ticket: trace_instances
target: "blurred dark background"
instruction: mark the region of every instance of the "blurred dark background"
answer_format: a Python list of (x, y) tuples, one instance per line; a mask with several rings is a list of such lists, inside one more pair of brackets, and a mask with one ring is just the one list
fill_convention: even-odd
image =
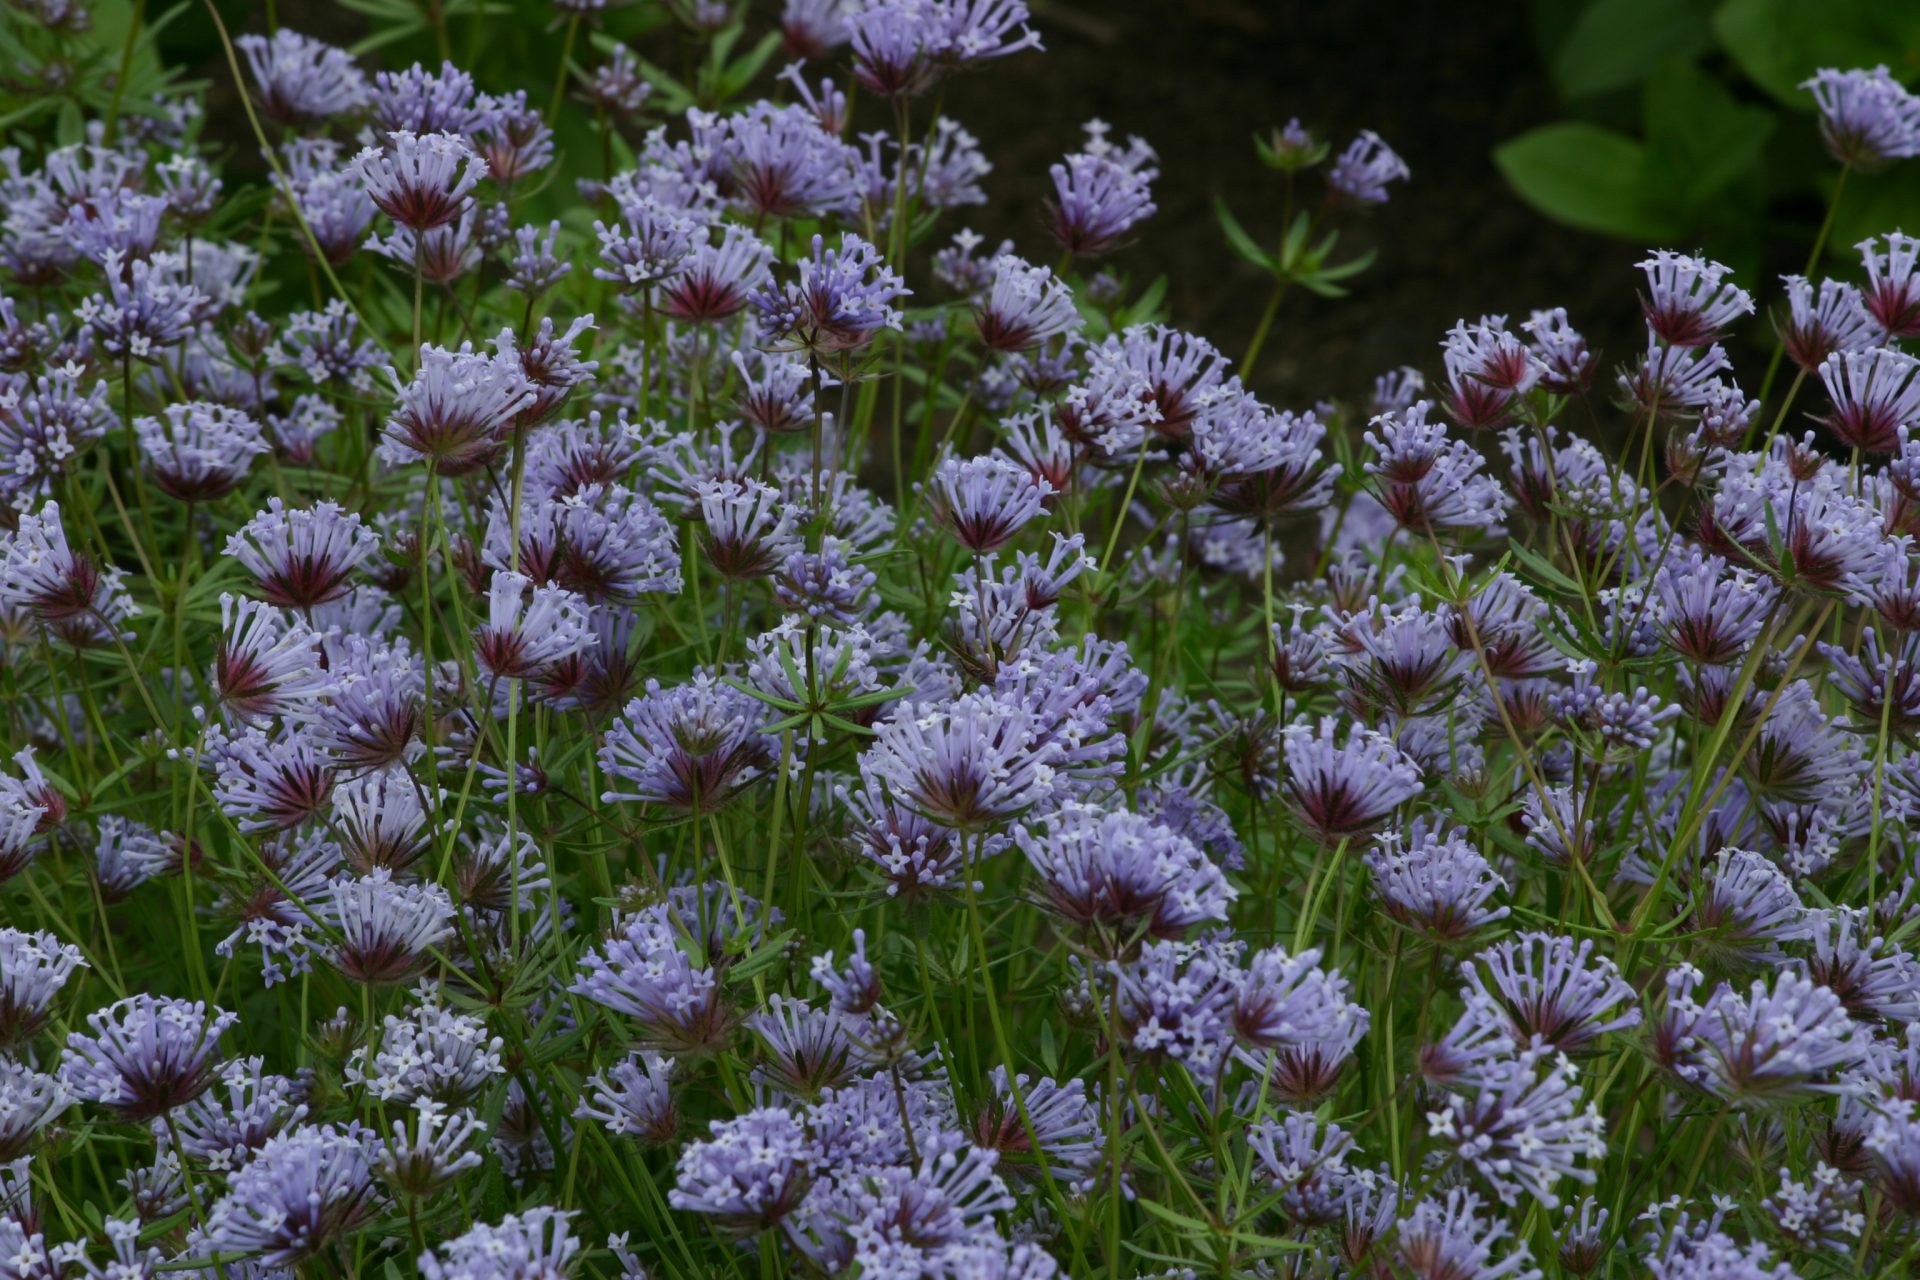
[[(1252, 378), (1275, 403), (1302, 408), (1317, 398), (1362, 395), (1376, 374), (1403, 363), (1438, 372), (1438, 341), (1457, 318), (1494, 312), (1522, 321), (1531, 309), (1562, 305), (1608, 357), (1623, 359), (1639, 342), (1631, 247), (1554, 224), (1522, 204), (1492, 166), (1490, 148), (1557, 110), (1553, 90), (1540, 70), (1524, 5), (1200, 0), (1177, 4), (1120, 0), (1083, 9), (1050, 5), (1042, 20), (1047, 53), (964, 81), (952, 94), (953, 112), (979, 134), (999, 168), (995, 192), (1009, 198), (976, 217), (979, 230), (1029, 243), (1048, 164), (1077, 143), (1082, 120), (1096, 116), (1150, 141), (1160, 154), (1159, 212), (1112, 265), (1139, 280), (1165, 273), (1174, 322), (1205, 335), (1238, 361), (1256, 325), (1271, 282), (1229, 250), (1211, 207), (1220, 196), (1254, 237), (1268, 247), (1279, 237), (1283, 177), (1260, 164), (1251, 139), (1295, 117), (1338, 152), (1362, 128), (1376, 130), (1407, 162), (1412, 177), (1392, 187), (1389, 203), (1346, 222), (1339, 256), (1372, 248), (1379, 256), (1345, 299), (1325, 300), (1296, 289), (1286, 298)], [(1318, 199), (1319, 173), (1302, 178), (1300, 189)]]
[[(1301, 408), (1320, 398), (1364, 395), (1375, 375), (1403, 363), (1437, 373), (1439, 339), (1459, 317), (1502, 312), (1517, 323), (1532, 308), (1563, 305), (1612, 367), (1639, 347), (1633, 246), (1557, 225), (1522, 203), (1494, 169), (1490, 149), (1558, 111), (1524, 4), (1204, 0), (1083, 0), (1034, 5), (1046, 52), (1016, 55), (959, 78), (948, 87), (944, 110), (976, 134), (996, 167), (985, 183), (991, 203), (947, 215), (935, 243), (963, 224), (1045, 263), (1056, 256), (1039, 223), (1049, 165), (1080, 144), (1084, 121), (1097, 117), (1149, 141), (1159, 152), (1158, 213), (1141, 228), (1136, 243), (1106, 261), (1137, 288), (1164, 274), (1172, 322), (1206, 335), (1238, 362), (1265, 302), (1270, 281), (1230, 251), (1211, 207), (1220, 196), (1263, 244), (1278, 239), (1282, 177), (1259, 162), (1251, 140), (1295, 116), (1338, 152), (1362, 127), (1377, 130), (1412, 168), (1387, 205), (1347, 221), (1339, 255), (1375, 248), (1379, 257), (1344, 299), (1325, 300), (1296, 289), (1284, 303), (1252, 381), (1275, 404)], [(455, 59), (472, 65), (484, 90), (526, 89), (537, 103), (550, 93), (564, 35), (547, 4), (520, 0), (519, 16), (490, 17), (472, 40), (468, 18), (451, 20)], [(208, 83), (209, 137), (230, 145), (238, 167), (254, 153), (225, 68), (196, 8), (166, 32), (167, 57), (183, 61)], [(359, 0), (359, 8), (310, 0), (278, 0), (278, 22), (345, 45), (392, 24), (369, 19), (365, 7), (410, 11), (408, 0)], [(601, 29), (666, 67), (680, 65), (688, 35), (617, 6), (601, 15)], [(369, 65), (398, 65), (435, 56), (425, 32), (365, 55)], [(233, 31), (265, 29), (258, 0), (221, 0)], [(753, 4), (749, 40), (776, 24), (778, 4)], [(878, 104), (865, 102), (855, 129), (885, 127)], [(1317, 199), (1319, 174), (1304, 176), (1301, 189)], [(583, 35), (575, 59), (595, 59)]]

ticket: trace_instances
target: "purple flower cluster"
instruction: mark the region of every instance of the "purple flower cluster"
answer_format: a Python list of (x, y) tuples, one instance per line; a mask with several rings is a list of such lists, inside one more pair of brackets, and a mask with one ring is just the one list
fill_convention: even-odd
[[(0, 159), (0, 703), (9, 741), (0, 808), (0, 1276), (423, 1274), (433, 1280), (799, 1274), (872, 1280), (1050, 1280), (1067, 1275), (1468, 1277), (1905, 1275), (1920, 1225), (1920, 239), (1882, 229), (1849, 262), (1761, 287), (1707, 254), (1660, 248), (1598, 264), (1637, 339), (1612, 376), (1566, 307), (1466, 316), (1404, 366), (1314, 402), (1271, 396), (1260, 344), (1365, 268), (1332, 234), (1403, 190), (1409, 165), (1371, 130), (1340, 149), (1295, 120), (1258, 144), (1285, 183), (1324, 163), (1325, 199), (1270, 238), (1235, 236), (1276, 287), (1249, 354), (1181, 326), (1193, 293), (1098, 269), (1175, 204), (1152, 145), (1101, 123), (1040, 181), (1039, 225), (995, 245), (956, 221), (1002, 180), (950, 104), (963, 71), (1015, 76), (1043, 44), (1023, 0), (789, 0), (777, 8), (672, 0), (644, 11), (570, 0), (514, 36), (562, 65), (530, 87), (440, 64), (380, 67), (402, 19), (377, 12), (358, 55), (281, 25), (231, 42), (266, 172), (222, 171), (190, 90), (140, 23), (96, 33), (70, 0), (15, 4), (5, 96), (33, 86)], [(1801, 140), (1864, 172), (1920, 155), (1914, 94), (1879, 68), (1815, 73)], [(418, 37), (459, 50), (493, 13), (430, 11)]]

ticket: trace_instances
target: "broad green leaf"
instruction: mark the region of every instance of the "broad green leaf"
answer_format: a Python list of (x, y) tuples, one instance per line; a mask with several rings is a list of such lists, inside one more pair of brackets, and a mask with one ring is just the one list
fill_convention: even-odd
[(1651, 207), (1645, 196), (1646, 154), (1642, 144), (1621, 134), (1582, 122), (1564, 122), (1541, 126), (1501, 144), (1493, 153), (1496, 165), (1522, 198), (1548, 216), (1582, 229), (1638, 240), (1662, 240), (1676, 237), (1681, 230)]
[(1708, 205), (1722, 198), (1734, 181), (1759, 166), (1764, 148), (1776, 125), (1775, 114), (1763, 107), (1739, 103), (1727, 85), (1692, 66), (1672, 63), (1647, 83), (1643, 104), (1646, 136), (1646, 190), (1649, 198), (1684, 223), (1691, 223)]
[(1854, 68), (1885, 64), (1908, 80), (1920, 62), (1920, 7), (1895, 0), (1729, 0), (1714, 13), (1713, 27), (1722, 45), (1746, 74), (1781, 101), (1805, 111), (1814, 108), (1811, 96), (1799, 86), (1821, 67)]
[[(1908, 161), (1874, 174), (1851, 173), (1842, 194), (1826, 246), (1828, 258), (1847, 262), (1858, 270), (1858, 257), (1854, 246), (1864, 239), (1896, 229), (1913, 231), (1920, 222), (1920, 166)], [(1811, 222), (1807, 235), (1812, 236)]]
[(1597, 0), (1582, 12), (1552, 59), (1552, 73), (1559, 90), (1570, 97), (1592, 96), (1623, 88), (1645, 78), (1670, 57), (1691, 58), (1707, 48), (1712, 38), (1707, 13), (1685, 0)]

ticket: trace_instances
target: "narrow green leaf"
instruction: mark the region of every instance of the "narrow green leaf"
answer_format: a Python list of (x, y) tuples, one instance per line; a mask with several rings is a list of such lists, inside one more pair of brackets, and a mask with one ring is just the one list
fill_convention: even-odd
[(1210, 1237), (1217, 1234), (1213, 1226), (1201, 1220), (1179, 1212), (1143, 1197), (1134, 1203), (1150, 1215), (1197, 1235)]
[(1232, 247), (1243, 259), (1268, 271), (1276, 271), (1276, 264), (1266, 251), (1262, 250), (1240, 224), (1224, 200), (1216, 197), (1214, 204), (1216, 216)]

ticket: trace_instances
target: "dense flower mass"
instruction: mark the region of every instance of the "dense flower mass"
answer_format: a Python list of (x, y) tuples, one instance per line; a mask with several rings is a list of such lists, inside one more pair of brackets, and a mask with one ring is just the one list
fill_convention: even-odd
[[(0, 1016), (0, 1279), (419, 1276), (434, 1280), (1011, 1280), (1907, 1276), (1920, 1251), (1920, 244), (1896, 225), (1771, 283), (1687, 247), (1643, 247), (1597, 265), (1617, 314), (1483, 314), (1480, 297), (1366, 383), (1278, 404), (1260, 348), (1360, 284), (1338, 233), (1419, 192), (1407, 160), (1372, 130), (1339, 147), (1296, 120), (1258, 143), (1289, 225), (1229, 230), (1274, 289), (1253, 341), (1183, 328), (1181, 308), (1234, 279), (1149, 284), (1156, 202), (1184, 209), (1151, 143), (1094, 119), (1060, 163), (1009, 176), (957, 117), (958, 77), (1008, 86), (1092, 17), (1005, 0), (357, 5), (352, 51), (289, 5), (234, 34), (194, 9), (99, 22), (79, 0), (21, 0), (7, 8), (9, 145), (0, 156)], [(1894, 70), (1818, 70), (1786, 146), (1864, 174), (1920, 157), (1920, 107)], [(216, 128), (165, 56), (186, 39), (234, 112)], [(1010, 238), (995, 245), (965, 224), (991, 192)], [(1635, 335), (1609, 357), (1585, 322)]]

